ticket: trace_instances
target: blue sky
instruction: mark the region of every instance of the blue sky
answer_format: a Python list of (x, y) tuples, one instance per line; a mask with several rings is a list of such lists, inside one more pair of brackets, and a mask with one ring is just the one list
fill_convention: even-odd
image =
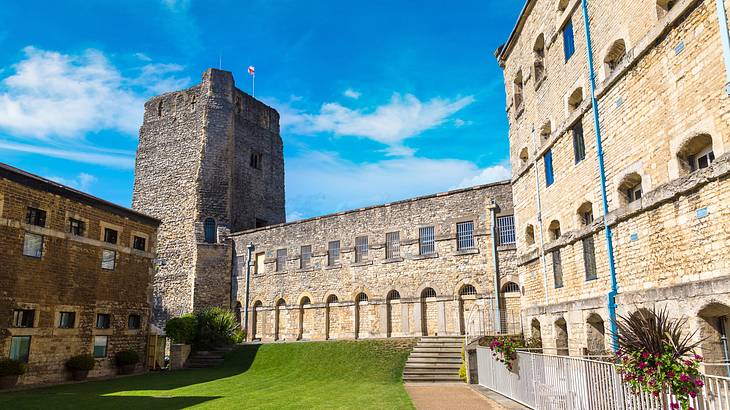
[(127, 207), (131, 202), (134, 156), (144, 100), (156, 94), (196, 84), (205, 68), (221, 66), (233, 72), (239, 88), (250, 93), (250, 80), (245, 70), (250, 64), (256, 67), (256, 96), (281, 112), (286, 166), (287, 218), (301, 218), (508, 178), (508, 147), (503, 80), (492, 53), (509, 35), (523, 2), (516, 1), (343, 1), (251, 1), (239, 2), (180, 0), (35, 2), (31, 5), (0, 0), (0, 145), (0, 161), (67, 184)]

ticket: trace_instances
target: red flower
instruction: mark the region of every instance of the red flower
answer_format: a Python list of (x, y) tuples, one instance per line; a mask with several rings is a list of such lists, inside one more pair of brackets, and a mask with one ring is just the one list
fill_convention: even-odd
[(651, 355), (648, 352), (644, 351), (641, 355), (641, 357), (645, 359), (649, 357)]
[(704, 386), (704, 382), (698, 378), (694, 380), (695, 385), (700, 388)]
[(690, 377), (688, 375), (684, 374), (680, 375), (680, 381), (685, 382), (690, 381)]

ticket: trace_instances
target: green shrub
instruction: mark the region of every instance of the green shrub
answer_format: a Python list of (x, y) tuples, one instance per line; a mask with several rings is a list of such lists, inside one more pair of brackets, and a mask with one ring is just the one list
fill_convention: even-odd
[(85, 354), (74, 356), (67, 360), (66, 367), (70, 370), (88, 371), (93, 369), (95, 365), (95, 359), (91, 355)]
[(173, 318), (167, 321), (165, 328), (166, 335), (172, 339), (174, 343), (183, 344), (193, 344), (198, 333), (198, 325), (196, 316), (190, 314), (186, 314), (179, 317)]
[(233, 344), (240, 338), (240, 327), (234, 313), (217, 307), (212, 307), (196, 312), (198, 327), (197, 337), (194, 344), (199, 349), (204, 349)]
[(0, 376), (19, 376), (25, 373), (27, 369), (27, 365), (24, 362), (17, 360), (2, 358), (0, 361)]
[(465, 382), (467, 382), (467, 370), (464, 350), (462, 347), (461, 356), (461, 365), (459, 369), (459, 378)]
[(124, 350), (119, 352), (115, 356), (115, 361), (117, 366), (120, 367), (128, 365), (133, 365), (137, 364), (140, 360), (139, 354), (133, 350)]

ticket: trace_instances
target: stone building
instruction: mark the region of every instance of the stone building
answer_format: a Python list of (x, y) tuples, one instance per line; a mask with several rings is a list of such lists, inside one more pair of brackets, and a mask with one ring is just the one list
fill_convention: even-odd
[(66, 360), (77, 354), (91, 354), (98, 359), (91, 376), (115, 375), (114, 354), (120, 350), (135, 349), (144, 359), (146, 351), (152, 287), (154, 243), (158, 220), (110, 203), (73, 189), (0, 163), (0, 295), (0, 350), (3, 356), (26, 361), (29, 367), (20, 383), (52, 382), (65, 380), (70, 376), (64, 369)]
[(228, 233), (285, 221), (283, 144), (279, 135), (279, 117), (276, 111), (237, 89), (230, 72), (210, 69), (204, 73), (202, 83), (186, 90), (155, 97), (146, 103), (137, 152), (133, 201), (133, 209), (162, 220), (158, 235), (157, 252), (160, 263), (154, 282), (154, 309), (156, 322), (205, 306), (230, 307), (231, 263), (233, 252), (230, 242), (222, 240)]
[[(730, 313), (730, 206), (730, 153), (730, 110), (727, 36), (727, 1), (696, 0), (658, 1), (588, 1), (595, 87), (604, 160), (608, 213), (604, 214), (598, 160), (585, 23), (579, 0), (528, 0), (507, 43), (495, 53), (504, 71), (517, 234), (517, 269), (523, 291), (522, 303), (525, 329), (542, 339), (546, 348), (572, 354), (599, 352), (609, 348), (609, 309), (611, 281), (603, 223), (611, 228), (617, 287), (616, 304), (621, 315), (643, 308), (667, 306), (673, 315), (688, 317), (689, 329), (698, 330), (697, 337), (709, 337), (702, 347), (707, 363), (727, 360), (727, 317)], [(715, 369), (726, 375), (725, 367)]]
[[(154, 283), (154, 308), (156, 321), (209, 306), (241, 309), (245, 304), (246, 245), (252, 241), (256, 247), (256, 273), (251, 286), (251, 317), (256, 336), (265, 340), (405, 336), (425, 334), (458, 334), (465, 330), (464, 313), (477, 301), (484, 316), (498, 308), (493, 292), (495, 266), (503, 276), (504, 287), (511, 292), (501, 306), (508, 309), (518, 298), (513, 266), (514, 241), (511, 193), (508, 182), (472, 188), (285, 224), (283, 148), (279, 132), (279, 113), (236, 88), (230, 72), (211, 69), (204, 73), (202, 83), (186, 90), (163, 95), (147, 101), (138, 149), (133, 208), (162, 220), (158, 235), (157, 251), (159, 264)], [(490, 208), (503, 226), (505, 238), (494, 251)], [(429, 236), (431, 250), (419, 249), (419, 232)], [(399, 251), (386, 256), (386, 236)], [(520, 321), (507, 314), (503, 325)], [(462, 234), (464, 243), (457, 246), (457, 236)]]
[[(266, 341), (397, 337), (431, 335), (463, 335), (469, 326), (479, 332), (479, 326), (488, 326), (495, 332), (495, 268), (499, 273), (501, 321), (504, 331), (520, 332), (519, 295), (514, 268), (514, 233), (512, 219), (511, 189), (508, 182), (501, 182), (256, 229), (231, 234), (236, 250), (245, 250), (249, 243), (254, 244), (253, 269), (251, 277), (249, 330), (252, 338)], [(238, 303), (245, 303), (245, 254), (241, 253), (238, 264)]]

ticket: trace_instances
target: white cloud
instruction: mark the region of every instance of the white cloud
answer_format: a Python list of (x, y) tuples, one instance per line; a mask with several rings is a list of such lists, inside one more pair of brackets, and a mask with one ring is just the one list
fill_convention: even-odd
[(75, 178), (69, 179), (61, 177), (53, 176), (45, 177), (48, 179), (59, 183), (65, 185), (75, 188), (82, 191), (88, 191), (91, 185), (97, 181), (97, 179), (95, 176), (85, 173), (79, 173)]
[(174, 73), (183, 70), (181, 66), (165, 64), (148, 64), (138, 69), (139, 74), (135, 76), (126, 76), (106, 58), (102, 51), (88, 50), (79, 55), (71, 55), (25, 47), (25, 58), (14, 66), (14, 73), (4, 78), (0, 90), (0, 130), (16, 136), (46, 140), (54, 138), (81, 140), (84, 133), (108, 129), (135, 135), (142, 120), (143, 104), (147, 96), (181, 87), (188, 83), (190, 79), (174, 77)]
[(394, 158), (376, 162), (359, 164), (343, 159), (334, 153), (315, 151), (310, 151), (301, 156), (287, 160), (286, 178), (288, 209), (290, 215), (300, 217), (309, 217), (404, 199), (416, 196), (430, 194), (466, 186), (470, 183), (479, 184), (507, 179), (510, 171), (502, 165), (481, 169), (469, 161), (453, 159), (431, 159), (415, 157)]
[(338, 136), (350, 136), (367, 138), (395, 148), (393, 152), (403, 152), (403, 142), (427, 130), (441, 126), (450, 116), (474, 102), (474, 98), (470, 96), (452, 99), (436, 98), (423, 102), (410, 93), (403, 96), (395, 93), (387, 104), (381, 105), (372, 110), (352, 109), (337, 103), (324, 103), (317, 114), (310, 114), (286, 104), (280, 105), (281, 127), (303, 135), (322, 132), (328, 132)]
[(135, 162), (134, 153), (126, 153), (122, 151), (103, 150), (99, 150), (92, 147), (82, 146), (56, 148), (23, 144), (0, 140), (0, 150), (4, 150), (36, 154), (80, 162), (122, 169), (134, 169)]
[(472, 125), (473, 123), (473, 121), (466, 121), (460, 118), (458, 118), (454, 120), (453, 123), (456, 128), (460, 128), (466, 126)]
[(346, 97), (354, 99), (359, 99), (359, 98), (361, 95), (361, 93), (356, 91), (351, 88), (349, 88), (343, 92), (343, 95)]

